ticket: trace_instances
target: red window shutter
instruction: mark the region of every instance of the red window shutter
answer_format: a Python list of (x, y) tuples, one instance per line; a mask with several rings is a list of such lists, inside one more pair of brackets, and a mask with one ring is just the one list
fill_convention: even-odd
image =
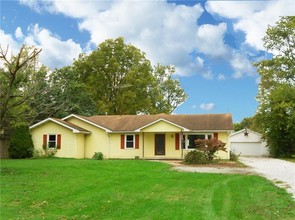
[(135, 137), (135, 149), (139, 149), (139, 134), (136, 134)]
[(57, 137), (57, 149), (61, 149), (61, 134), (58, 134)]
[(218, 133), (214, 133), (214, 139), (217, 140), (218, 140)]
[(122, 133), (121, 138), (121, 149), (124, 149), (125, 143), (125, 137)]
[(46, 149), (47, 147), (47, 136), (45, 133), (43, 136), (43, 149)]
[(175, 150), (179, 150), (179, 133), (176, 133), (175, 136)]

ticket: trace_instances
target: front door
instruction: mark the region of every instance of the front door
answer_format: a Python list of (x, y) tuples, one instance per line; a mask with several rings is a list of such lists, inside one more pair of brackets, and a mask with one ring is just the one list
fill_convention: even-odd
[(165, 155), (165, 134), (155, 134), (155, 155)]

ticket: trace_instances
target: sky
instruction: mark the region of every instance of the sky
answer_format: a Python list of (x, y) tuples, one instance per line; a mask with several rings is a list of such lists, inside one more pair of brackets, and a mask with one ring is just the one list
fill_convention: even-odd
[(232, 113), (234, 123), (254, 115), (258, 105), (256, 98), (260, 78), (253, 63), (265, 59), (270, 59), (273, 55), (264, 48), (262, 39), (268, 26), (274, 26), (281, 16), (295, 16), (295, 0), (221, 1), (191, 0), (187, 1), (177, 0), (32, 0), (1, 0), (0, 44), (4, 49), (8, 45), (15, 55), (22, 44), (33, 45), (38, 48), (42, 48), (40, 62), (51, 69), (59, 68), (69, 65), (83, 52), (88, 53), (96, 49), (98, 45), (107, 39), (120, 37), (124, 37), (126, 44), (132, 44), (144, 52), (153, 65), (159, 64), (175, 66), (174, 78), (179, 80), (183, 88), (188, 95), (188, 99), (174, 111), (174, 114), (203, 114)]

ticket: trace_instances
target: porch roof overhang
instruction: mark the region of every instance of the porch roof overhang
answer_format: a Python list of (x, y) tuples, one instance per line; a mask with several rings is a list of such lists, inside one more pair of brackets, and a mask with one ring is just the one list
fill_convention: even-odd
[[(179, 128), (179, 132), (181, 132), (190, 131), (190, 130), (184, 127), (174, 123), (165, 119), (161, 118), (159, 119), (154, 121), (137, 129), (136, 128), (135, 132), (143, 132), (144, 129), (156, 124), (160, 122), (164, 122), (168, 124), (176, 127)], [(155, 131), (148, 131), (151, 132), (158, 132), (158, 130), (153, 130)]]

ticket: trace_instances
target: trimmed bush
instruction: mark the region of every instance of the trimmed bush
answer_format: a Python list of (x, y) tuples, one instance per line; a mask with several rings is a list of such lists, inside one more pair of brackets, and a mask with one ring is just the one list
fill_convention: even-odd
[(28, 126), (22, 125), (20, 125), (13, 128), (12, 133), (10, 140), (10, 145), (8, 149), (9, 154), (10, 158), (15, 159), (27, 158), (31, 158), (33, 155), (33, 150), (34, 148)]
[(206, 164), (211, 162), (209, 161), (205, 152), (196, 150), (194, 150), (189, 152), (185, 155), (184, 159), (184, 163), (189, 164)]

